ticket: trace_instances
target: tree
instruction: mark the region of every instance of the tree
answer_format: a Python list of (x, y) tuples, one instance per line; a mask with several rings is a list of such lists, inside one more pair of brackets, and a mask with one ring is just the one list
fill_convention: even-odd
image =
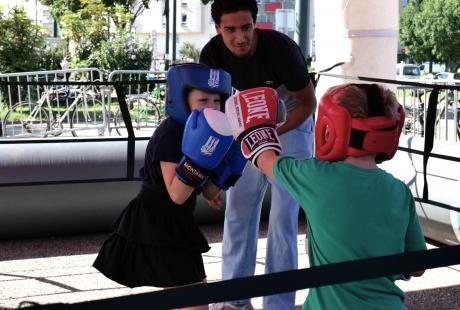
[(148, 70), (151, 63), (153, 53), (150, 44), (139, 42), (128, 34), (124, 33), (121, 33), (112, 39), (102, 42), (101, 47), (91, 54), (87, 61), (87, 66), (92, 66), (100, 68), (107, 77), (109, 73), (114, 70)]
[(102, 0), (105, 6), (109, 8), (113, 8), (109, 14), (118, 30), (122, 29), (130, 31), (132, 26), (137, 18), (139, 16), (143, 13), (145, 9), (148, 9), (149, 4), (151, 0)]
[(81, 1), (79, 0), (40, 0), (40, 3), (49, 7), (50, 9), (51, 14), (55, 20), (60, 21), (61, 17), (64, 13), (69, 11), (73, 12), (77, 12), (82, 6)]
[(80, 0), (81, 7), (75, 11), (69, 10), (63, 12), (60, 18), (61, 20), (62, 30), (67, 42), (72, 42), (75, 47), (74, 56), (77, 62), (83, 59), (87, 59), (92, 52), (100, 47), (102, 42), (109, 39), (109, 22), (106, 17), (108, 13), (107, 8), (102, 4), (100, 0)]
[(183, 60), (187, 61), (188, 62), (197, 62), (199, 61), (200, 51), (195, 45), (189, 42), (184, 42), (179, 49), (179, 54)]
[(101, 9), (105, 14), (104, 18), (112, 20), (118, 32), (119, 31), (129, 31), (137, 17), (143, 13), (143, 12), (148, 6), (151, 0), (91, 0), (93, 1), (85, 0), (40, 0), (41, 3), (50, 7), (52, 16), (61, 24), (64, 15), (71, 13), (77, 13), (89, 5), (95, 6), (97, 5), (101, 5)]
[(23, 8), (14, 7), (5, 18), (0, 14), (0, 72), (14, 72), (35, 71), (41, 69), (43, 51), (45, 50), (45, 37), (40, 28), (36, 26), (34, 22), (28, 18)]
[(400, 24), (400, 41), (408, 48), (407, 52), (415, 62), (431, 61), (445, 62), (450, 70), (455, 70), (460, 64), (460, 13), (460, 1), (456, 0), (412, 0), (404, 10), (401, 15)]
[(445, 62), (448, 69), (455, 72), (460, 64), (460, 1), (456, 0), (439, 0), (431, 1), (424, 1), (424, 16), (430, 21), (426, 28), (428, 37), (432, 46), (432, 50), (437, 60)]
[[(89, 58), (91, 54), (101, 48), (102, 43), (129, 32), (135, 20), (144, 10), (148, 5), (151, 0), (40, 0), (41, 3), (50, 7), (52, 16), (57, 20), (66, 42), (65, 52), (69, 50), (69, 45), (75, 46), (72, 49), (72, 61), (75, 66), (86, 66), (91, 62)], [(116, 28), (115, 33), (110, 33), (110, 24), (112, 20)]]
[(411, 0), (404, 10), (401, 15), (400, 20), (400, 26), (399, 30), (401, 43), (407, 47), (404, 53), (417, 62), (422, 62), (428, 60), (432, 62), (435, 58), (431, 50), (430, 44), (424, 38), (425, 31), (423, 30), (425, 23), (422, 17), (422, 0)]

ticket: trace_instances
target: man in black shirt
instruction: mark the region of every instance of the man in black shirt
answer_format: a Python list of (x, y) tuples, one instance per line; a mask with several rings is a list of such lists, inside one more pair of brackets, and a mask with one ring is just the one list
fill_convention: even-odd
[[(258, 10), (256, 0), (214, 0), (210, 10), (218, 33), (204, 47), (200, 56), (200, 62), (205, 64), (223, 69), (230, 73), (233, 87), (239, 91), (262, 86), (274, 88), (285, 102), (287, 111), (286, 121), (277, 128), (283, 149), (282, 155), (303, 159), (312, 157), (314, 123), (311, 116), (316, 107), (313, 85), (309, 78), (306, 62), (298, 45), (286, 35), (273, 30), (263, 30), (254, 28)], [(297, 226), (299, 205), (286, 190), (273, 180), (267, 178), (251, 165), (248, 165), (236, 185), (227, 192), (222, 257), (222, 279), (229, 279), (254, 275), (255, 268), (259, 221), (263, 198), (269, 182), (272, 195), (267, 244), (265, 272), (269, 273), (297, 269), (298, 265), (297, 250)], [(295, 292), (264, 297), (263, 308), (271, 310), (295, 309)], [(210, 309), (253, 309), (249, 300), (239, 300), (218, 305), (214, 304)]]

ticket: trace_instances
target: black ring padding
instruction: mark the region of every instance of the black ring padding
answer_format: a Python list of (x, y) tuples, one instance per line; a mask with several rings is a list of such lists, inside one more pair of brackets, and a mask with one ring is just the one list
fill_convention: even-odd
[(40, 86), (47, 85), (96, 85), (94, 86), (101, 85), (107, 86), (128, 85), (135, 85), (139, 84), (154, 85), (158, 83), (162, 84), (167, 82), (165, 79), (142, 80), (136, 81), (137, 80), (125, 81), (7, 81), (1, 80), (0, 76), (0, 85), (5, 86), (12, 85), (10, 86), (25, 85), (42, 85)]
[[(98, 137), (96, 138), (68, 138), (54, 139), (42, 138), (36, 139), (30, 138), (32, 139), (0, 139), (0, 144), (36, 144), (59, 143), (65, 143), (88, 142), (105, 142), (124, 141), (128, 141), (128, 137)], [(135, 141), (149, 140), (151, 137), (135, 137)]]
[[(134, 181), (141, 181), (141, 179), (133, 176), (129, 177), (121, 178), (107, 178), (95, 179), (73, 180), (45, 181), (23, 182), (0, 183), (0, 188), (5, 187), (30, 186), (57, 185), (66, 184), (102, 183), (105, 182), (109, 183), (111, 182)], [(28, 139), (0, 140), (0, 144), (36, 144), (65, 143), (88, 142), (104, 142), (125, 141), (129, 141), (129, 138), (125, 137), (111, 137), (109, 138), (87, 138), (75, 139), (77, 138), (69, 139), (53, 139), (49, 140), (45, 139)], [(151, 137), (135, 137), (135, 141), (149, 140)], [(132, 170), (134, 174), (134, 169), (132, 169)]]
[(423, 197), (423, 201), (428, 201), (429, 197), (428, 183), (427, 178), (427, 165), (431, 152), (433, 148), (436, 117), (438, 98), (440, 88), (435, 86), (430, 94), (428, 104), (426, 120), (425, 129), (424, 151), (423, 160), (423, 172), (424, 178)]
[(134, 175), (135, 157), (135, 136), (134, 131), (129, 113), (129, 110), (126, 102), (122, 84), (118, 84), (114, 86), (117, 93), (118, 101), (123, 120), (125, 124), (128, 133), (127, 150), (127, 179), (133, 179)]
[(355, 281), (419, 271), (434, 268), (460, 264), (460, 245), (423, 251), (419, 251), (330, 264), (316, 267), (228, 280), (211, 283), (198, 284), (147, 293), (69, 304), (50, 304), (27, 309), (57, 310), (66, 309), (72, 310), (87, 309), (156, 309), (154, 310), (181, 308), (186, 306), (190, 306), (276, 294), (294, 291), (309, 288)]
[(23, 187), (30, 186), (56, 185), (75, 184), (101, 183), (121, 182), (126, 181), (141, 181), (141, 178), (131, 177), (133, 178), (111, 178), (95, 179), (73, 180), (48, 181), (21, 182), (7, 183), (0, 183), (0, 188), (5, 187), (15, 187), (19, 186)]

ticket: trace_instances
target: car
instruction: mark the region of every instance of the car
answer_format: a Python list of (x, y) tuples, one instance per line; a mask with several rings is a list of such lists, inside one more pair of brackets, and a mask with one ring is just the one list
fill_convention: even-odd
[(400, 63), (396, 65), (396, 79), (399, 80), (419, 80), (421, 76), (421, 70), (423, 70), (423, 65), (421, 66), (414, 64), (413, 64)]
[(444, 82), (444, 81), (448, 83), (460, 84), (460, 73), (442, 72), (438, 73), (433, 76), (433, 79)]

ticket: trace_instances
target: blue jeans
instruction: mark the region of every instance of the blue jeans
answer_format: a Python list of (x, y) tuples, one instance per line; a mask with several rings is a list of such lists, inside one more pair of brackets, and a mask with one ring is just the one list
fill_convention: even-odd
[[(297, 234), (298, 226), (299, 205), (282, 186), (272, 179), (268, 178), (249, 163), (245, 169), (243, 175), (234, 186), (229, 189), (226, 194), (226, 204), (222, 252), (222, 279), (229, 279), (254, 275), (255, 267), (260, 216), (263, 199), (269, 182), (271, 185), (271, 206), (270, 210), (266, 252), (265, 273), (279, 272), (298, 268)], [(282, 155), (286, 155), (301, 159), (312, 157), (314, 120), (310, 117), (297, 128), (281, 135), (280, 139), (283, 149)], [(295, 292), (285, 293), (285, 294), (266, 296), (263, 300), (263, 309), (270, 310), (294, 309), (295, 303)], [(240, 304), (246, 303), (250, 300), (239, 300), (231, 303)]]

